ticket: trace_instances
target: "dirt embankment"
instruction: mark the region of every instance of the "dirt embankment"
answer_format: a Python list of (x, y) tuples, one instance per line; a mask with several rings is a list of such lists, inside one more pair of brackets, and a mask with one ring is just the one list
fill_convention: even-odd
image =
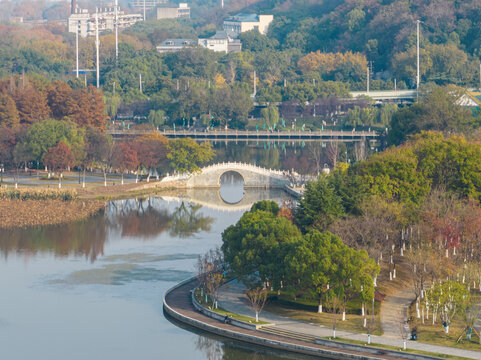
[(165, 193), (172, 189), (152, 187), (145, 184), (127, 184), (125, 185), (105, 186), (59, 190), (36, 188), (24, 188), (14, 189), (0, 188), (0, 229), (46, 225), (55, 225), (84, 219), (94, 215), (104, 208), (107, 200), (144, 196), (161, 192)]
[(56, 199), (36, 200), (2, 199), (0, 202), (0, 228), (6, 228), (25, 227), (43, 225), (52, 225), (70, 222), (80, 220), (91, 216), (97, 213), (106, 206), (104, 201), (94, 200), (85, 201), (81, 200), (69, 200), (65, 201)]
[(91, 216), (97, 213), (105, 207), (105, 201), (97, 200), (85, 200), (79, 199), (77, 192), (73, 189), (61, 190), (34, 188), (21, 188), (17, 189), (5, 188), (0, 188), (0, 229), (46, 225), (53, 225), (70, 222), (83, 219)]

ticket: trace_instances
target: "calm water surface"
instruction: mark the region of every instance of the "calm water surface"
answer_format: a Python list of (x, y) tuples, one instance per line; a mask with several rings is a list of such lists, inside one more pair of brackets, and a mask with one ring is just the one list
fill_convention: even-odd
[[(0, 359), (72, 359), (252, 359), (300, 358), (300, 356), (287, 355), (250, 347), (242, 344), (209, 336), (172, 324), (163, 315), (161, 301), (165, 291), (176, 283), (193, 274), (196, 257), (221, 243), (221, 233), (227, 226), (236, 222), (245, 210), (245, 203), (233, 208), (221, 200), (216, 191), (210, 195), (204, 192), (196, 198), (195, 193), (186, 194), (186, 198), (153, 198), (141, 200), (127, 200), (111, 202), (104, 213), (83, 222), (59, 226), (0, 232)], [(268, 198), (281, 202), (287, 196), (281, 191), (267, 191), (249, 195), (249, 199)]]

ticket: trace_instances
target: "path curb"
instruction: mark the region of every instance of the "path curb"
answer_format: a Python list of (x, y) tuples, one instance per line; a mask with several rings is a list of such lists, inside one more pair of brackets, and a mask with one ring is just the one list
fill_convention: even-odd
[[(320, 345), (337, 349), (341, 349), (365, 353), (365, 355), (352, 354), (334, 350), (317, 348), (304, 345), (295, 344), (284, 341), (273, 340), (236, 331), (229, 330), (217, 327), (192, 318), (184, 315), (176, 311), (167, 303), (166, 298), (171, 292), (197, 279), (195, 277), (191, 277), (175, 285), (167, 290), (163, 298), (163, 307), (166, 314), (179, 321), (214, 334), (237, 340), (260, 345), (276, 349), (286, 350), (291, 352), (319, 356), (324, 358), (337, 359), (345, 359), (368, 360), (383, 358), (400, 358), (412, 360), (434, 360), (439, 358), (427, 356), (374, 348), (369, 348), (359, 345), (341, 343), (333, 341), (321, 339), (315, 341)], [(194, 293), (191, 290), (191, 298)], [(199, 311), (193, 302), (193, 306)], [(222, 315), (217, 314), (223, 319)], [(252, 330), (251, 326), (248, 330)], [(201, 312), (205, 315), (204, 311)]]

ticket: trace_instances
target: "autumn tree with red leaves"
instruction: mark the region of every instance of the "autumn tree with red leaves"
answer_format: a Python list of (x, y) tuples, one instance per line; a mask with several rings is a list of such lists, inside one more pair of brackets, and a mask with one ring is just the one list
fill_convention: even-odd
[(59, 173), (59, 188), (61, 188), (61, 180), (64, 169), (69, 169), (74, 163), (74, 157), (71, 150), (69, 146), (62, 141), (60, 141), (55, 147), (51, 148), (47, 152), (44, 157), (44, 162), (46, 166), (54, 171)]
[(87, 89), (75, 90), (74, 95), (77, 101), (77, 105), (76, 112), (71, 115), (71, 118), (78, 126), (83, 127), (91, 126), (104, 131), (106, 128), (106, 122), (105, 105), (102, 96), (102, 92), (91, 85)]
[(144, 168), (147, 169), (148, 173), (147, 181), (149, 181), (152, 170), (153, 171), (157, 168), (159, 164), (166, 160), (167, 156), (169, 143), (166, 137), (158, 133), (150, 133), (142, 136), (137, 139), (134, 143), (134, 147), (138, 155), (139, 165)]
[(13, 128), (17, 126), (20, 122), (19, 115), (15, 102), (10, 95), (4, 93), (0, 93), (0, 128)]
[(50, 114), (50, 108), (48, 107), (47, 98), (45, 94), (36, 90), (33, 86), (27, 85), (24, 89), (18, 88), (13, 92), (12, 96), (15, 101), (18, 111), (21, 123), (25, 123), (30, 125), (39, 122), (48, 118)]
[(72, 115), (79, 111), (77, 102), (76, 97), (72, 89), (69, 85), (64, 82), (60, 81), (54, 81), (51, 85), (47, 92), (48, 106), (50, 107), (52, 118), (59, 120)]
[(137, 152), (134, 148), (130, 143), (118, 143), (114, 145), (112, 158), (111, 161), (111, 165), (119, 170), (120, 170), (122, 178), (121, 179), (121, 183), (123, 186), (124, 182), (123, 176), (126, 171), (132, 171), (138, 168), (139, 162)]

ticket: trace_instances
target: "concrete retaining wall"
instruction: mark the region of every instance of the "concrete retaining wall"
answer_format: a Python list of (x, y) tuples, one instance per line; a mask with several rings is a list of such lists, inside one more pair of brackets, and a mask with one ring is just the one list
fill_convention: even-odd
[[(192, 277), (178, 284), (166, 291), (163, 300), (164, 311), (170, 316), (182, 322), (195, 327), (218, 335), (237, 340), (277, 349), (286, 350), (291, 352), (319, 356), (324, 358), (335, 359), (378, 360), (380, 356), (388, 358), (389, 357), (403, 358), (413, 360), (437, 360), (438, 358), (379, 349), (369, 348), (362, 346), (335, 342), (327, 340), (319, 339), (321, 345), (333, 348), (337, 348), (354, 351), (362, 353), (366, 353), (366, 355), (351, 354), (333, 350), (316, 348), (304, 345), (299, 345), (283, 341), (272, 340), (226, 329), (219, 328), (181, 314), (169, 306), (165, 299), (168, 294), (179, 287), (192, 281), (196, 278)], [(369, 356), (376, 355), (376, 357)]]
[[(204, 307), (200, 304), (198, 302), (195, 298), (194, 294), (196, 289), (193, 290), (191, 296), (194, 307), (200, 312), (207, 316), (220, 321), (224, 323), (225, 316), (210, 310)], [(229, 318), (229, 321), (232, 325), (249, 330), (256, 330), (262, 327), (262, 325), (257, 325), (241, 321), (233, 318)]]

